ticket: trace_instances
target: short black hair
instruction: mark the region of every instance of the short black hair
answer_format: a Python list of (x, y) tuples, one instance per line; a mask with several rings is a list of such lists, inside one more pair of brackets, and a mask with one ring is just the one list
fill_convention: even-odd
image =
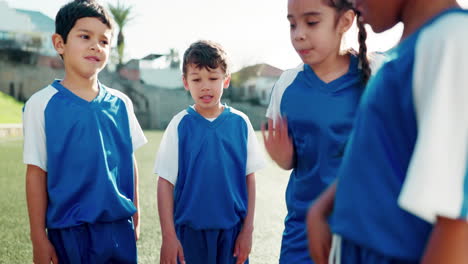
[(110, 15), (104, 7), (94, 0), (75, 0), (68, 3), (61, 7), (56, 16), (55, 21), (55, 33), (59, 34), (63, 39), (66, 44), (68, 35), (71, 30), (75, 25), (76, 21), (81, 18), (92, 17), (98, 18), (102, 23), (106, 25), (112, 30), (114, 22)]
[(185, 52), (183, 58), (183, 64), (182, 68), (184, 77), (188, 76), (187, 75), (187, 70), (188, 65), (193, 64), (198, 68), (215, 69), (219, 67), (223, 70), (226, 76), (230, 74), (230, 68), (228, 60), (227, 54), (221, 45), (217, 43), (211, 41), (205, 40), (201, 40), (191, 44), (189, 48)]

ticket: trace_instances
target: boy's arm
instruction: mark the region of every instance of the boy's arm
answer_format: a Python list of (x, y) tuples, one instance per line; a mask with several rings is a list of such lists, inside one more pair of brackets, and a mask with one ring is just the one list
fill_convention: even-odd
[(441, 217), (437, 217), (437, 221), (434, 227), (423, 257), (422, 264), (450, 263), (453, 264), (463, 264), (468, 263), (468, 251), (466, 250), (468, 247), (468, 222), (464, 220)]
[(331, 235), (331, 231), (327, 219), (332, 212), (335, 198), (337, 181), (334, 181), (316, 200), (313, 205), (309, 208), (306, 221), (306, 225), (308, 241), (309, 252), (315, 263), (320, 264), (328, 263), (328, 258), (330, 253), (332, 236)]
[(135, 232), (135, 236), (136, 240), (138, 240), (140, 235), (140, 216), (139, 195), (139, 180), (137, 162), (135, 158), (136, 157), (133, 157), (134, 167), (134, 199), (133, 201), (137, 211), (135, 213), (133, 216), (133, 220)]
[(468, 247), (468, 222), (465, 220), (445, 218), (446, 217), (437, 217), (437, 221), (435, 225), (428, 243), (423, 259), (421, 263), (425, 264), (446, 263), (459, 264), (468, 263), (468, 251), (466, 250)]
[(253, 232), (254, 226), (254, 216), (255, 208), (256, 192), (256, 188), (255, 173), (250, 173), (252, 174), (247, 175), (247, 185), (248, 199), (248, 203), (247, 214), (243, 224), (242, 230), (246, 230), (252, 232)]
[(45, 263), (49, 264), (51, 261), (55, 264), (59, 262), (54, 248), (48, 239), (46, 231), (46, 214), (48, 197), (47, 196), (47, 173), (43, 170), (36, 166), (27, 164), (26, 181), (26, 191), (30, 228), (30, 236), (33, 247), (33, 260), (35, 264)]
[(181, 263), (185, 263), (183, 251), (181, 244), (177, 237), (175, 229), (173, 213), (174, 213), (174, 197), (173, 190), (174, 186), (170, 182), (163, 178), (159, 177), (158, 184), (157, 192), (158, 210), (160, 221), (162, 236), (163, 239), (161, 248), (160, 257), (160, 263), (172, 263), (177, 264), (177, 257)]
[(248, 197), (248, 204), (247, 213), (243, 223), (242, 228), (236, 241), (234, 252), (234, 257), (238, 257), (237, 258), (236, 264), (240, 264), (244, 263), (247, 259), (251, 251), (252, 245), (252, 238), (254, 227), (254, 218), (255, 206), (256, 192), (255, 173), (252, 173), (246, 176)]

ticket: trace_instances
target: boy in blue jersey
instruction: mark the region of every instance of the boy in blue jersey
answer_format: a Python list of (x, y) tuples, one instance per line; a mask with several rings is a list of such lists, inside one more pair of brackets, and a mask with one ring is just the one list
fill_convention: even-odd
[(74, 1), (62, 6), (56, 17), (56, 33), (52, 36), (53, 45), (64, 61), (65, 73), (63, 80), (58, 80), (34, 94), (25, 105), (23, 114), (24, 136), (24, 162), (27, 166), (26, 179), (26, 189), (34, 263), (137, 263), (136, 242), (138, 234), (138, 207), (137, 168), (133, 155), (135, 150), (147, 141), (133, 112), (133, 106), (129, 98), (120, 92), (106, 87), (98, 81), (98, 74), (105, 66), (109, 57), (112, 35), (112, 20), (103, 7), (93, 1)]
[(210, 264), (248, 263), (248, 256), (251, 250), (255, 201), (255, 172), (264, 166), (264, 160), (253, 129), (246, 115), (220, 102), (223, 90), (229, 86), (230, 76), (226, 53), (220, 45), (209, 41), (200, 41), (192, 44), (183, 55), (183, 82), (186, 90), (190, 91), (195, 104), (180, 112), (171, 120), (162, 139), (156, 160), (155, 171), (159, 176), (158, 187), (158, 207), (163, 239), (160, 256), (161, 263), (177, 263)]
[[(309, 230), (316, 230), (314, 226), (331, 214), (331, 228), (334, 234), (330, 260), (334, 263), (359, 264), (414, 263), (468, 263), (468, 103), (468, 76), (466, 70), (468, 66), (468, 11), (461, 9), (455, 0), (395, 0), (391, 1), (369, 0), (354, 0), (354, 4), (366, 22), (377, 32), (385, 31), (401, 21), (404, 26), (402, 38), (396, 47), (387, 52), (386, 60), (374, 77), (370, 81), (359, 107), (354, 131), (338, 175), (338, 185), (334, 185), (323, 194), (309, 211)], [(317, 232), (310, 235), (322, 239), (324, 247), (312, 255), (327, 255), (330, 247), (325, 234)]]

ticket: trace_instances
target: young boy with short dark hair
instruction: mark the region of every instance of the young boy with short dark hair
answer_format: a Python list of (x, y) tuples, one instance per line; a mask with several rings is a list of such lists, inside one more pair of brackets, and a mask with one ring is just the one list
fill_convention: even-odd
[(52, 36), (53, 45), (64, 61), (65, 73), (63, 80), (58, 80), (34, 94), (25, 105), (23, 114), (24, 134), (24, 162), (27, 166), (26, 189), (34, 263), (137, 263), (136, 243), (138, 226), (138, 206), (137, 169), (133, 152), (147, 141), (134, 114), (131, 100), (121, 92), (104, 86), (98, 80), (98, 74), (105, 66), (109, 57), (113, 25), (112, 19), (104, 8), (93, 0), (85, 1), (71, 1), (61, 8), (56, 17), (56, 34)]
[(248, 256), (251, 251), (255, 200), (255, 172), (263, 167), (265, 162), (254, 131), (246, 115), (220, 102), (223, 90), (229, 86), (230, 76), (226, 53), (220, 45), (209, 41), (199, 41), (191, 45), (184, 55), (183, 62), (183, 82), (186, 89), (190, 92), (195, 104), (182, 111), (172, 119), (162, 139), (156, 160), (155, 171), (159, 176), (158, 187), (158, 207), (162, 232), (161, 263), (177, 263), (177, 258), (182, 264), (186, 259), (189, 264), (211, 264), (248, 263)]

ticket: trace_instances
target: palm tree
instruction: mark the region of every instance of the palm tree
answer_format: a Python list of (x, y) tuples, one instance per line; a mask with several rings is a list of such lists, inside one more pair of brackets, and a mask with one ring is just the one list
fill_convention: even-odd
[(173, 48), (171, 48), (168, 55), (167, 55), (170, 66), (170, 68), (179, 68), (180, 66), (180, 61), (179, 54), (177, 50)]
[(125, 44), (125, 40), (123, 32), (123, 29), (128, 23), (132, 18), (130, 16), (133, 6), (124, 6), (119, 0), (117, 4), (118, 5), (114, 5), (110, 4), (108, 6), (110, 11), (113, 16), (115, 21), (119, 28), (118, 36), (117, 41), (117, 50), (119, 58), (119, 67), (122, 65), (123, 61)]

